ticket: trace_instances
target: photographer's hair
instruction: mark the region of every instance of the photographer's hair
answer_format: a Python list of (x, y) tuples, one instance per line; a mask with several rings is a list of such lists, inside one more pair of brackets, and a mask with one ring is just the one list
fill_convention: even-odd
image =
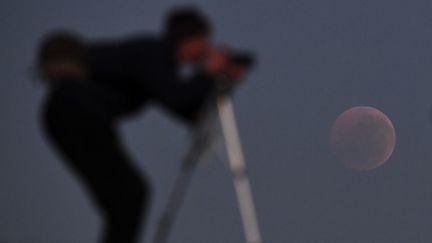
[(211, 35), (211, 26), (209, 22), (207, 17), (203, 14), (195, 7), (188, 6), (186, 7), (177, 7), (170, 11), (165, 20), (164, 33), (168, 41), (175, 45), (176, 45), (186, 38), (191, 37), (198, 35)]
[(87, 46), (85, 42), (79, 35), (69, 31), (65, 31), (55, 31), (50, 33), (43, 38), (39, 46), (36, 61), (38, 72), (42, 79), (44, 76), (44, 66), (49, 63), (52, 62), (64, 61), (65, 60), (77, 63), (84, 67), (87, 60), (88, 53)]

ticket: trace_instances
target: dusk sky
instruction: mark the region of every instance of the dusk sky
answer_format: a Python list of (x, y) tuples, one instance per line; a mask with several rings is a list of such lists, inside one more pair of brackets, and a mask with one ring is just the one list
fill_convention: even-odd
[[(76, 1), (54, 0), (1, 0), (0, 5), (0, 115), (0, 242), (15, 243), (95, 243), (101, 226), (98, 215), (80, 184), (47, 143), (40, 128), (39, 113), (45, 90), (35, 77), (33, 64), (38, 40), (50, 30), (64, 28), (81, 32), (87, 39), (119, 39), (135, 33), (158, 33), (165, 13), (172, 7), (185, 3), (197, 4), (212, 19), (215, 29), (215, 42), (253, 50), (259, 60), (257, 67), (238, 90), (234, 98), (237, 117), (263, 237), (265, 243), (432, 243), (432, 58), (432, 0), (226, 0), (180, 1), (134, 0)], [(245, 243), (230, 172), (224, 161), (216, 159), (199, 167), (171, 237), (173, 243)], [(124, 140), (140, 169), (152, 179), (155, 192), (149, 225), (141, 242), (149, 242), (154, 233), (156, 220), (164, 206), (189, 140), (186, 128), (157, 107), (149, 107), (140, 115), (123, 123)], [(370, 172), (354, 172), (340, 164), (330, 150), (329, 136), (332, 123), (340, 113), (353, 106), (373, 106), (384, 112), (392, 121), (396, 130), (397, 142), (393, 155), (384, 165)]]

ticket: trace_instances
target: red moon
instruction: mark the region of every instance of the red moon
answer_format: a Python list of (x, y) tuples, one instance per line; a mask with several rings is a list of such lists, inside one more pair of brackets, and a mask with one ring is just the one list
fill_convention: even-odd
[(331, 132), (330, 144), (333, 151), (337, 158), (345, 165), (351, 169), (362, 171), (372, 170), (384, 164), (390, 157), (394, 150), (396, 143), (396, 136), (394, 127), (390, 119), (382, 112), (376, 108), (365, 106), (357, 106), (349, 109), (342, 113), (335, 121), (332, 127)]

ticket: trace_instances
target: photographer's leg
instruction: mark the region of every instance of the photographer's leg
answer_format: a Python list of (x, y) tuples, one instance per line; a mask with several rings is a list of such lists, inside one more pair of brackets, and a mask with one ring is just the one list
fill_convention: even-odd
[(81, 179), (103, 215), (106, 223), (102, 243), (136, 243), (141, 227), (141, 220), (148, 206), (150, 195), (150, 187), (148, 181), (140, 176), (125, 154), (110, 122), (101, 119), (75, 102), (73, 96), (63, 94), (59, 95), (54, 94), (48, 102), (45, 108), (44, 121), (46, 132), (67, 163)]

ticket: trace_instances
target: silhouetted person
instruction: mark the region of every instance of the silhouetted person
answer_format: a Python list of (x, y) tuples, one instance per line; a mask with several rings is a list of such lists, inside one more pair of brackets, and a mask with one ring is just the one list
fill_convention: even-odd
[[(193, 125), (206, 98), (219, 87), (215, 77), (224, 74), (230, 81), (236, 81), (242, 74), (243, 68), (231, 62), (223, 50), (211, 48), (210, 40), (211, 28), (205, 16), (190, 8), (183, 8), (172, 11), (167, 18), (162, 36), (143, 36), (115, 42), (87, 43), (75, 35), (65, 32), (58, 32), (47, 37), (43, 42), (39, 51), (39, 69), (48, 87), (48, 93), (44, 103), (42, 116), (45, 131), (51, 142), (64, 158), (64, 160), (79, 177), (104, 217), (105, 229), (101, 242), (106, 243), (132, 243), (137, 241), (142, 222), (147, 213), (151, 196), (151, 188), (148, 179), (137, 171), (121, 144), (117, 128), (118, 122), (123, 118), (138, 111), (150, 103), (158, 103), (173, 113), (187, 124)], [(182, 68), (185, 64), (193, 67), (194, 72), (188, 76), (182, 75)], [(229, 82), (221, 85), (230, 85), (235, 82)]]

